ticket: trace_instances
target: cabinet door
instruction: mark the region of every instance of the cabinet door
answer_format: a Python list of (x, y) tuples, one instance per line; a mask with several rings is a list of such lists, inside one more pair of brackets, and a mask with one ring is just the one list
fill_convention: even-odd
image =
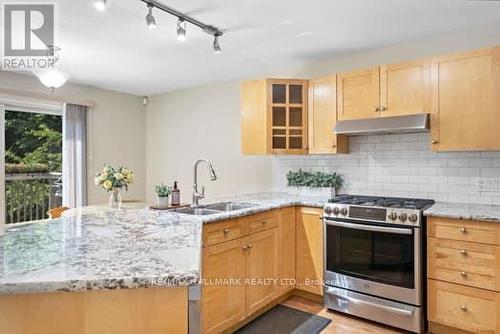
[[(202, 291), (202, 320), (204, 333), (218, 333), (241, 321), (245, 318), (245, 292), (244, 281), (246, 269), (246, 253), (243, 249), (244, 239), (238, 239), (207, 247), (203, 249), (203, 277), (205, 281)], [(241, 280), (238, 285), (237, 279)]]
[(309, 154), (326, 154), (347, 153), (348, 147), (348, 142), (347, 137), (336, 135), (333, 131), (337, 121), (337, 98), (336, 75), (329, 76), (313, 79), (309, 81), (309, 101), (308, 114)]
[(493, 150), (500, 149), (500, 132), (498, 128), (500, 120), (500, 46), (461, 54), (441, 57), (432, 60), (433, 108), (436, 110), (431, 120), (432, 140), (432, 149), (438, 151), (485, 150)]
[(295, 287), (294, 281), (296, 278), (296, 214), (295, 206), (280, 210), (280, 219), (278, 227), (279, 237), (279, 292), (281, 295)]
[(268, 115), (269, 133), (270, 153), (280, 154), (302, 154), (307, 153), (307, 80), (276, 79), (268, 80), (268, 94), (269, 98), (268, 105), (269, 117)]
[(246, 238), (248, 241), (246, 253), (247, 255), (247, 265), (246, 276), (248, 279), (246, 289), (246, 306), (247, 316), (262, 308), (273, 300), (276, 296), (277, 286), (268, 279), (274, 279), (278, 278), (278, 232), (276, 227), (271, 229), (253, 234)]
[(380, 72), (381, 106), (380, 113), (381, 117), (404, 115), (409, 115), (430, 112), (430, 60), (422, 60), (420, 61), (410, 62), (406, 63), (381, 66)]
[(362, 119), (379, 117), (380, 97), (380, 84), (379, 67), (374, 68), (338, 74), (337, 79), (338, 116), (339, 120)]
[(323, 263), (323, 224), (320, 218), (323, 210), (316, 208), (300, 207), (297, 213), (297, 260), (296, 264), (297, 288), (314, 294), (323, 295), (322, 281), (324, 268)]

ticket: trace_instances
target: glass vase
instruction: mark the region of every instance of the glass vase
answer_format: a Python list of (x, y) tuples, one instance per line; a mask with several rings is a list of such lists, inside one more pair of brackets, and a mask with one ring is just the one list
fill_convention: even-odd
[(119, 189), (114, 188), (111, 192), (111, 194), (109, 200), (109, 206), (114, 209), (120, 209), (122, 205), (122, 199)]

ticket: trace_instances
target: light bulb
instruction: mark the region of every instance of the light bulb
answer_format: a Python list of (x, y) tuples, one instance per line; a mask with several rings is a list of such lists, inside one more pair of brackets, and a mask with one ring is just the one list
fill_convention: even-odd
[(106, 4), (107, 0), (94, 0), (94, 6), (98, 11), (102, 11), (106, 10)]
[(42, 84), (47, 87), (53, 89), (58, 88), (62, 86), (66, 83), (67, 79), (66, 75), (56, 68), (50, 68), (37, 73), (37, 75)]
[(219, 34), (215, 34), (214, 36), (213, 47), (214, 53), (219, 54), (221, 52), (221, 48), (219, 42)]
[(177, 37), (178, 41), (185, 41), (186, 37), (186, 22), (182, 19), (179, 18), (178, 22), (177, 23)]
[(154, 17), (152, 13), (152, 10), (153, 6), (149, 4), (148, 5), (148, 9), (149, 11), (147, 15), (146, 16), (146, 23), (149, 30), (152, 30), (156, 28), (156, 22)]

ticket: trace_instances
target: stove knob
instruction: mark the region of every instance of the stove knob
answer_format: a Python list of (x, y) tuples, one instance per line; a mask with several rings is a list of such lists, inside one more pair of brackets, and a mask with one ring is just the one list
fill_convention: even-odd
[(328, 207), (325, 207), (324, 212), (328, 215), (330, 215), (332, 212), (332, 208)]
[(415, 214), (411, 214), (408, 218), (410, 222), (414, 223), (418, 220), (418, 216)]
[(397, 219), (397, 214), (394, 212), (393, 212), (389, 214), (388, 217), (390, 220), (394, 220), (393, 221)]
[(407, 218), (407, 214), (405, 213), (401, 213), (398, 217), (400, 221), (405, 222)]
[(348, 212), (347, 208), (342, 208), (340, 211), (340, 213), (344, 216), (345, 216), (349, 213)]
[(334, 215), (338, 215), (340, 211), (338, 207), (334, 207), (333, 209), (333, 213)]

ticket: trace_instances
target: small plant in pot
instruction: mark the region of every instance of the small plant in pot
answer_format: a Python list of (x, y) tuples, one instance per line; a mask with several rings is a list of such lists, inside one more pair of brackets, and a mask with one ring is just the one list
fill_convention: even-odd
[(170, 187), (169, 187), (162, 182), (160, 185), (156, 185), (155, 187), (155, 191), (157, 195), (157, 205), (161, 207), (167, 207), (168, 205), (168, 196), (170, 195), (171, 191)]
[(336, 173), (312, 172), (303, 171), (300, 169), (297, 171), (289, 171), (286, 176), (287, 178), (287, 185), (290, 187), (304, 188), (310, 191), (315, 188), (326, 189), (330, 189), (331, 194), (330, 195), (333, 199), (336, 195), (337, 190), (343, 185), (343, 180), (342, 176)]

